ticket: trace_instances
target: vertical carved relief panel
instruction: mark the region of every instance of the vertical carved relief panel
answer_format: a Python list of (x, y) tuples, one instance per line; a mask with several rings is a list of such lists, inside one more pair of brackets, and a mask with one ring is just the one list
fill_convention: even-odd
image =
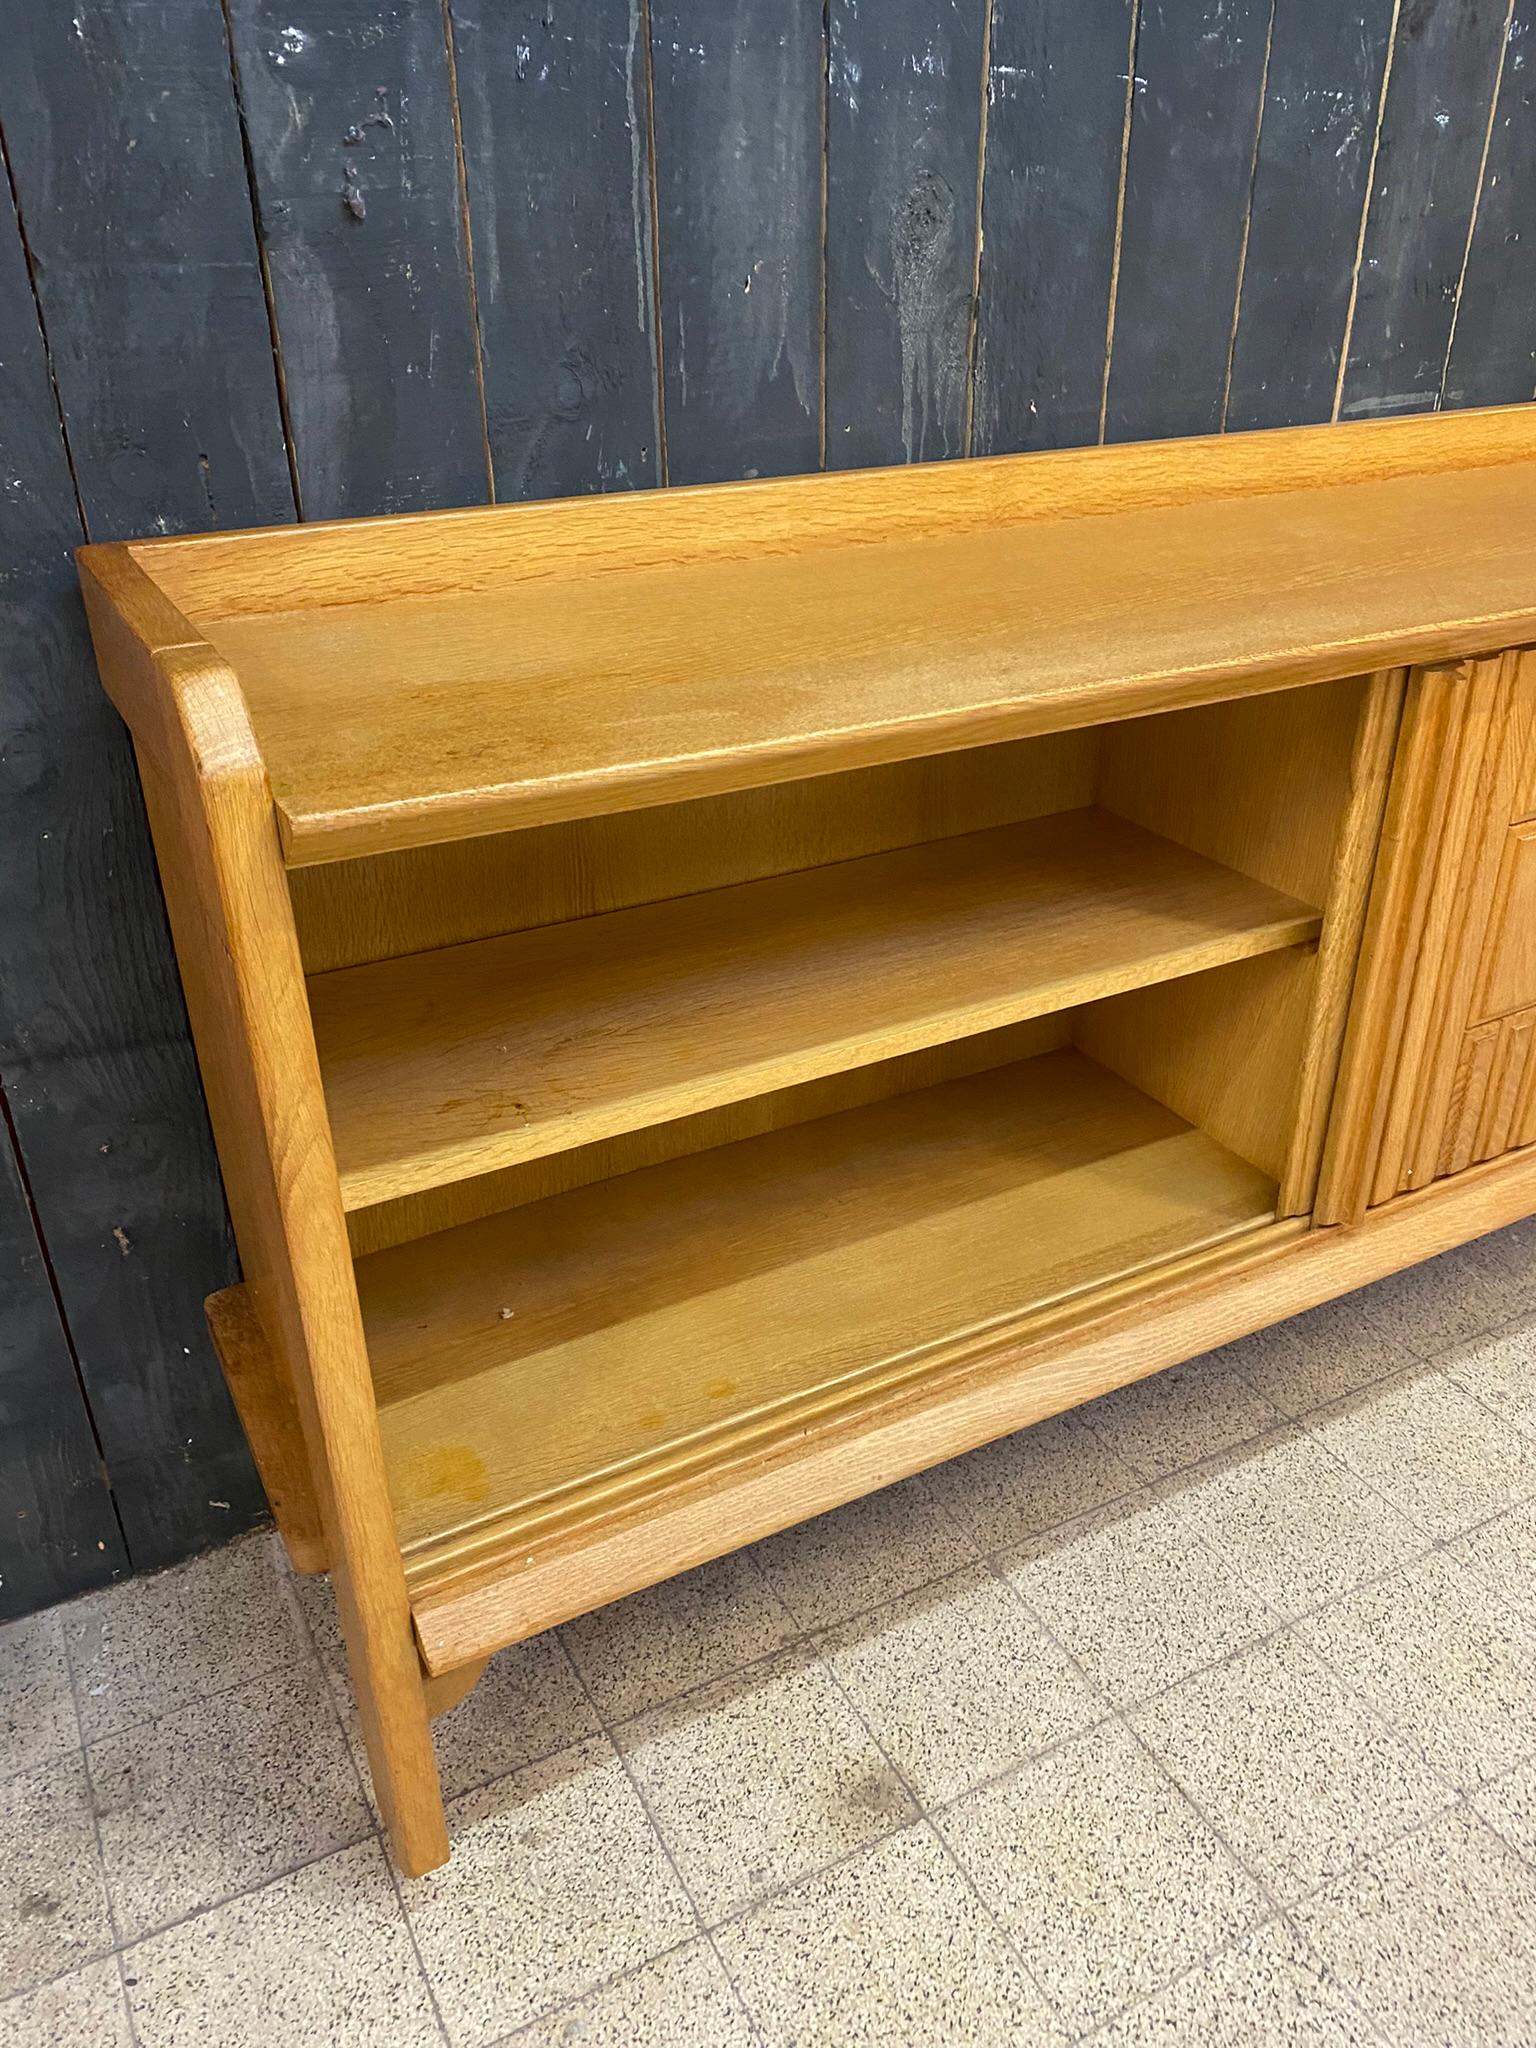
[(1410, 680), (1318, 1215), (1320, 1223), (1356, 1221), (1367, 1209), (1520, 1145), (1536, 1142), (1536, 751), (1536, 651), (1516, 650), (1487, 659), (1417, 670)]

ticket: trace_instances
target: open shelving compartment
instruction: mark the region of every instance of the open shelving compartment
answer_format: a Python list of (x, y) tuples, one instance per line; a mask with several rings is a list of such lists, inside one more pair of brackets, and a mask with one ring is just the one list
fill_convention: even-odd
[[(132, 727), (246, 1278), (209, 1302), (210, 1326), (288, 1546), (302, 1568), (332, 1567), (379, 1798), (408, 1870), (447, 1853), (427, 1724), (503, 1645), (1169, 1362), (1195, 1332), (1236, 1333), (1238, 1309), (1137, 1346), (1136, 1314), (1308, 1229), (1406, 686), (1403, 665), (1536, 636), (1529, 591), (1536, 422), (1468, 415), (1425, 421), (612, 500), (86, 550), (82, 574), (105, 681)], [(1458, 516), (1491, 536), (1475, 562), (1445, 529)]]
[[(1330, 1023), (1319, 954), (1372, 686), (1349, 680), (626, 815), (325, 867), (292, 874), (318, 1053), (352, 1241), (396, 1520), (427, 1655), (456, 1659), (472, 1647), (479, 1585), (501, 1560), (564, 1544), (614, 1514), (946, 1367), (1066, 1302), (1306, 1207), (1316, 1131), (1301, 1116), (1304, 1068)], [(375, 959), (359, 905), (424, 892), (453, 901), (457, 943)]]

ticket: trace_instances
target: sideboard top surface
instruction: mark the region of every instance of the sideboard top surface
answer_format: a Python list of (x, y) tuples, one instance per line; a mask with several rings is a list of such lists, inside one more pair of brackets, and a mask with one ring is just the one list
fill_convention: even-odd
[(740, 788), (1405, 663), (1446, 660), (1536, 638), (1536, 406), (1486, 412), (757, 483), (85, 549), (87, 586), (104, 557), (126, 553), (156, 588), (158, 637), (203, 646), (233, 671), (271, 782), (286, 859), (298, 865)]

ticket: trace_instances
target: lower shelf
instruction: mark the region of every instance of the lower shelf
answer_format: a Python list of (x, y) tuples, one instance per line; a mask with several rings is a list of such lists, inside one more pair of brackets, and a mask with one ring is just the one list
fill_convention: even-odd
[(779, 1437), (913, 1373), (937, 1368), (960, 1343), (1039, 1308), (1259, 1224), (1273, 1215), (1274, 1186), (1264, 1175), (1083, 1055), (1066, 1050), (640, 1171), (365, 1257), (356, 1265), (397, 1524), (414, 1584), (514, 1555), (607, 1507), (629, 1503), (698, 1466)]

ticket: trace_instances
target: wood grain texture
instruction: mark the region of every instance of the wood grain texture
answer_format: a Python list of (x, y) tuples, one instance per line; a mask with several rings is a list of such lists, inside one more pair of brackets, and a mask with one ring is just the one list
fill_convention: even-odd
[(662, 478), (652, 263), (651, 170), (647, 119), (648, 65), (641, 0), (594, 0), (570, 9), (509, 8), (496, 0), (454, 0), (451, 12), (484, 363), (489, 438), (499, 499), (550, 497), (655, 484)]
[(438, 0), (328, 0), (324, 6), (292, 6), (285, 0), (230, 0), (229, 14), (284, 373), (303, 511), (319, 518), (482, 502), (489, 490), (442, 6)]
[(1473, 1016), (1477, 1022), (1536, 1005), (1536, 820), (1513, 827), (1505, 840), (1491, 909), (1476, 993), (1473, 999)]
[(290, 886), (307, 973), (314, 973), (565, 921), (992, 827), (1092, 802), (1099, 735), (1088, 729), (790, 782), (642, 811), (625, 812), (291, 871)]
[(971, 325), (976, 260), (982, 73), (987, 0), (830, 0), (829, 20), (826, 267), (826, 460), (835, 469), (966, 454)]
[(1272, 0), (1141, 0), (1104, 437), (1113, 441), (1217, 431), (1222, 417), (1259, 119)]
[(418, 1585), (412, 1602), (416, 1629), (429, 1670), (445, 1670), (704, 1561), (1185, 1359), (1189, 1359), (1528, 1215), (1536, 1205), (1536, 1158), (1525, 1155), (1470, 1171), (1444, 1187), (1396, 1201), (1355, 1230), (1306, 1232), (1285, 1222), (1162, 1269), (1156, 1276), (1004, 1332), (917, 1389), (901, 1388), (828, 1421), (808, 1437), (714, 1471), (530, 1553), (517, 1569), (449, 1577)]
[[(0, 493), (5, 505), (0, 562), (0, 775), (0, 1072), (135, 1566), (164, 1566), (246, 1527), (262, 1513), (261, 1491), (206, 1339), (201, 1298), (235, 1276), (232, 1244), (130, 752), (94, 670), (71, 557), (82, 536), (77, 502), (9, 193), (0, 194)], [(92, 454), (84, 471), (90, 513), (107, 525), (144, 519), (131, 451), (165, 397), (151, 378), (134, 394), (131, 347), (122, 360), (97, 346), (104, 311), (62, 261), (50, 277), (55, 374), (85, 443), (116, 402), (142, 398), (146, 411), (115, 416), (125, 495), (114, 493), (115, 466)], [(97, 120), (111, 36), (99, 13), (92, 17), (89, 76), (32, 74), (41, 98), (16, 133), (41, 148), (33, 123), (64, 116), (75, 85), (83, 161), (63, 176), (109, 181)], [(132, 238), (156, 160), (173, 190), (174, 138), (196, 145), (196, 99), (181, 117), (144, 142), (146, 160), (121, 172), (131, 194), (101, 192), (88, 201), (115, 215), (129, 256), (149, 252)], [(173, 436), (158, 452), (161, 519), (208, 517), (201, 470)], [(6, 99), (24, 85), (46, 28), (29, 15), (0, 88)], [(181, 401), (183, 422), (218, 401), (188, 366)], [(231, 359), (240, 355), (235, 313), (245, 300), (233, 248), (229, 260)], [(166, 318), (174, 335), (178, 296), (210, 288), (193, 263), (187, 279), (168, 289)], [(81, 231), (44, 210), (45, 248)], [(35, 1322), (40, 1380), (55, 1371), (43, 1320)], [(13, 1556), (1, 1564), (8, 1583), (22, 1584), (29, 1566)], [(259, 509), (222, 470), (247, 517)], [(94, 1535), (83, 1580), (94, 1584)], [(122, 114), (131, 131), (143, 109)]]
[(7, 1127), (0, 1125), (0, 1457), (0, 1622), (113, 1581), (128, 1571), (127, 1553)]
[(1438, 1173), (1455, 1107), (1466, 1032), (1474, 1022), (1481, 961), (1516, 794), (1524, 721), (1514, 714), (1534, 679), (1518, 653), (1419, 673), (1410, 679), (1399, 749), (1388, 805), (1319, 1207), (1321, 1221), (1357, 1221), (1366, 1206), (1428, 1184)]
[(821, 347), (823, 324), (821, 246), (823, 26), (821, 0), (785, 0), (766, 10), (755, 0), (650, 0), (668, 478), (681, 483), (816, 469), (822, 447)]
[(975, 349), (974, 449), (983, 454), (1086, 445), (1098, 441), (1113, 270), (1134, 12), (1131, 0), (993, 0), (979, 305)]
[(1394, 11), (1393, 0), (1276, 0), (1225, 421), (1234, 431), (1331, 419)]
[[(601, 605), (584, 604), (574, 585), (545, 578), (462, 595), (204, 620), (201, 629), (238, 672), (269, 767), (290, 862), (298, 864), (670, 801), (1356, 672), (1395, 659), (1435, 658), (1536, 635), (1529, 557), (1536, 530), (1536, 465), (998, 527), (922, 541), (606, 572)], [(1003, 458), (1046, 470), (1073, 455)]]
[(539, 930), (312, 978), (308, 989), (346, 1208), (355, 1209), (1169, 978), (1315, 939), (1321, 915), (1307, 904), (1091, 808)]
[(1340, 400), (1342, 418), (1356, 418), (1431, 407), (1440, 394), (1482, 163), (1509, 0), (1402, 0), (1380, 135)]
[(1465, 1038), (1451, 1091), (1438, 1170), (1442, 1177), (1462, 1172), (1475, 1162), (1489, 1160), (1510, 1149), (1536, 1143), (1536, 1010), (1517, 1013), (1474, 1027)]
[(1004, 1065), (1070, 1044), (1074, 1012), (1060, 1012), (787, 1088), (520, 1164), (349, 1214), (347, 1231), (357, 1257), (631, 1172)]
[(1314, 949), (1280, 952), (1179, 981), (1154, 985), (1095, 1005), (1074, 1016), (1073, 1043), (1100, 1064), (1165, 1105), (1277, 1184), (1286, 1172), (1296, 1127), (1303, 1050), (1316, 994), (1317, 962)]
[(267, 1411), (274, 1420), (295, 1404), (320, 1513), (374, 1786), (398, 1861), (414, 1874), (446, 1859), (447, 1840), (419, 1662), (412, 1643), (404, 1582), (392, 1531), (368, 1363), (289, 900), (272, 823), (270, 792), (234, 680), (122, 550), (102, 550), (85, 563), (82, 579), (104, 680), (133, 731), (213, 1122), (217, 1131), (252, 1309), (267, 1340), (277, 1396)]
[(966, 534), (1215, 499), (1249, 499), (1309, 489), (1467, 472), (1536, 460), (1536, 405), (1356, 422), (1345, 435), (1325, 427), (1043, 453), (1026, 462), (1008, 457), (672, 490), (663, 496), (619, 491), (562, 502), (282, 528), (141, 545), (138, 552), (148, 570), (193, 622), (346, 602), (355, 605), (476, 590), (636, 569), (653, 569)]
[(1516, 402), (1536, 397), (1536, 236), (1530, 228), (1532, 194), (1536, 189), (1536, 0), (1514, 0), (1504, 64), (1441, 399), (1445, 407)]
[(359, 1262), (358, 1274), (399, 1531), (416, 1583), (473, 1550), (526, 1548), (538, 1526), (659, 1485), (702, 1458), (732, 1455), (750, 1435), (803, 1430), (812, 1414), (848, 1399), (859, 1380), (925, 1371), (965, 1335), (1264, 1219), (1274, 1190), (1264, 1177), (1079, 1055), (1067, 1051), (639, 1173)]

